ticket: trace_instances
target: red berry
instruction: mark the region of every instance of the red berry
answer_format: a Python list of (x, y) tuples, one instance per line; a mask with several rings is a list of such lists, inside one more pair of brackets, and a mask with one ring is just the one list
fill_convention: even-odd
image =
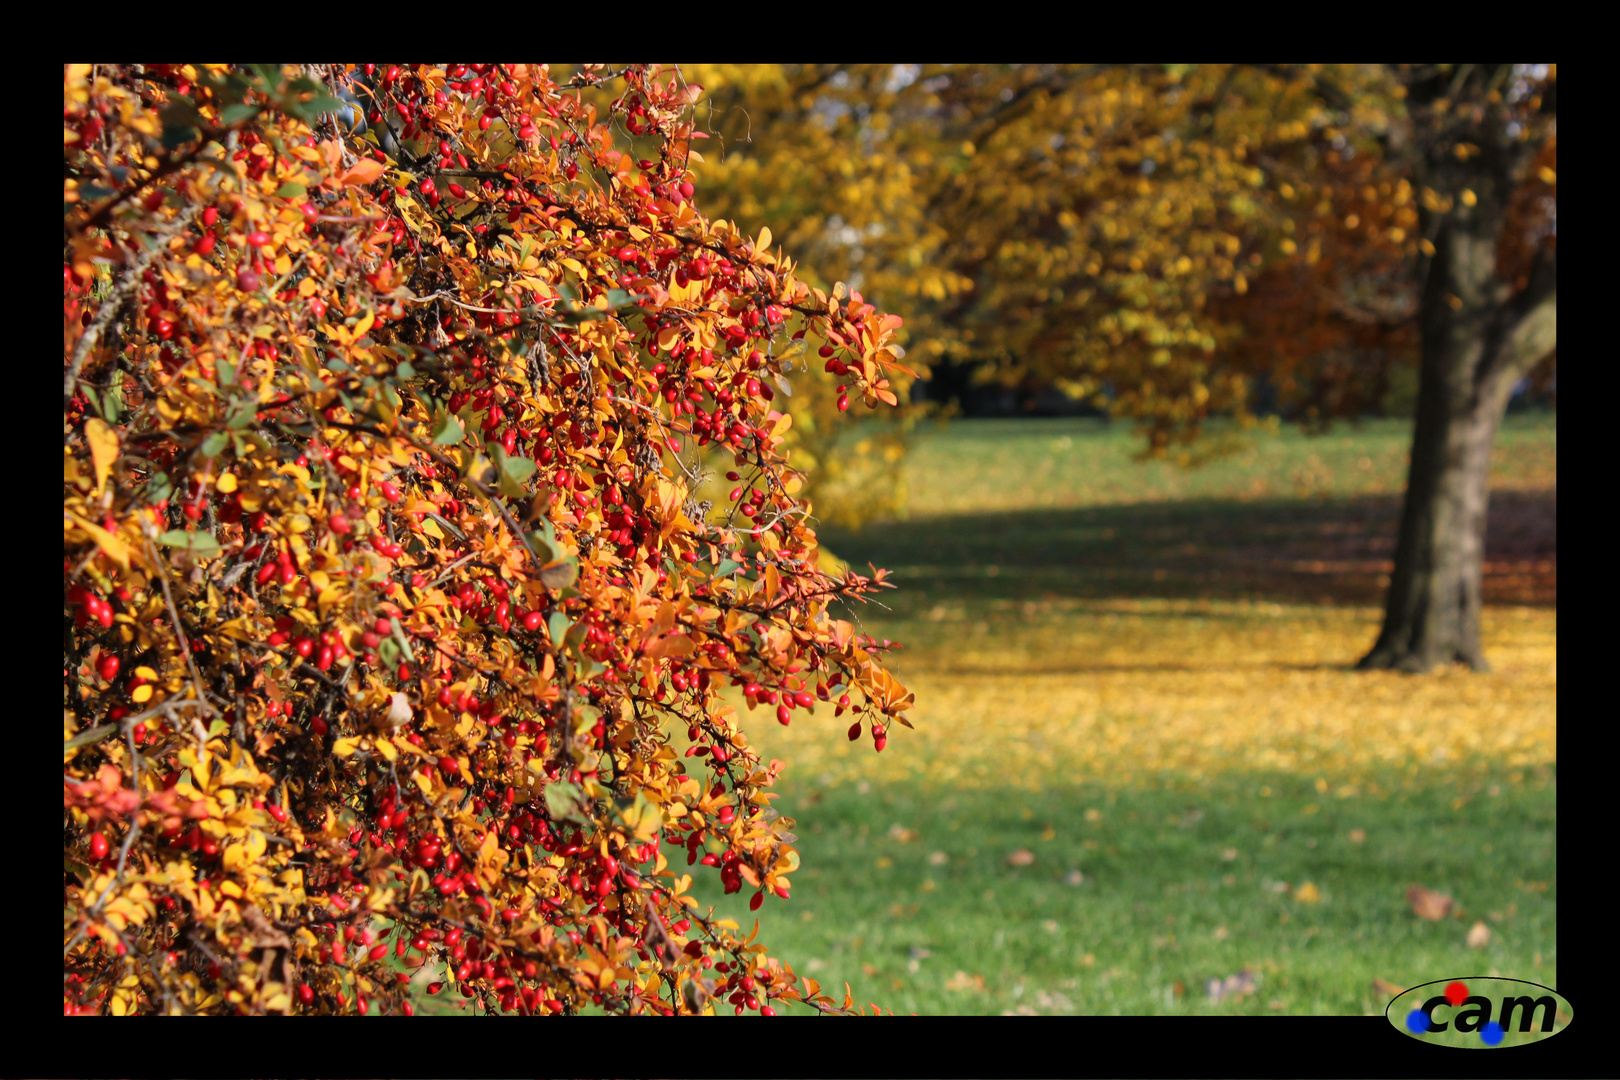
[(789, 725), (791, 721), (791, 716), (789, 708), (785, 705), (779, 705), (776, 710), (776, 715), (779, 723), (785, 726)]
[(541, 612), (536, 610), (525, 613), (522, 621), (526, 630), (535, 631), (543, 624), (544, 618)]
[(96, 832), (90, 837), (90, 851), (93, 858), (100, 860), (107, 856), (109, 848), (107, 837), (102, 832)]
[(98, 663), (98, 671), (102, 678), (109, 682), (116, 678), (120, 668), (120, 660), (118, 656), (113, 654), (103, 654)]
[(848, 731), (848, 739), (853, 742), (859, 738), (861, 731), (861, 725), (859, 721), (852, 724)]

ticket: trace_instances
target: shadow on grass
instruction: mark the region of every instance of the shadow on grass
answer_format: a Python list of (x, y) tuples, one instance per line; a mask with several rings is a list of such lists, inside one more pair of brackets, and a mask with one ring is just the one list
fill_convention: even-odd
[[(883, 599), (901, 618), (933, 603), (1047, 599), (1210, 599), (1381, 606), (1388, 581), (1400, 511), (1397, 496), (1322, 499), (1190, 500), (1081, 508), (953, 515), (874, 524), (856, 532), (827, 526), (820, 530), (822, 542), (856, 568), (870, 562), (891, 569), (901, 589)], [(1487, 525), (1485, 599), (1492, 604), (1556, 606), (1556, 491), (1493, 492)]]

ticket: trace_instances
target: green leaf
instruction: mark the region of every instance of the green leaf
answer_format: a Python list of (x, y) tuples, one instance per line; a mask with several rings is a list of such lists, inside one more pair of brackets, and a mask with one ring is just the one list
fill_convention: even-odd
[(80, 748), (98, 742), (117, 731), (119, 725), (115, 723), (107, 723), (87, 730), (78, 734), (64, 743), (64, 750)]
[(415, 377), (416, 373), (415, 369), (411, 363), (407, 361), (402, 361), (397, 365), (395, 373), (396, 378), (402, 380), (410, 379)]
[(231, 105), (222, 110), (220, 114), (220, 125), (229, 127), (245, 121), (257, 115), (260, 110), (259, 106), (242, 103)]
[(166, 473), (158, 472), (149, 477), (145, 486), (145, 496), (151, 505), (155, 505), (170, 497), (173, 491), (172, 483)]
[(715, 571), (715, 577), (723, 577), (731, 574), (740, 568), (741, 564), (729, 559), (722, 561)]
[(533, 460), (519, 456), (503, 457), (500, 464), (504, 473), (520, 484), (528, 480), (537, 471), (537, 465)]
[(583, 619), (570, 626), (564, 640), (565, 648), (576, 650), (584, 643), (588, 633), (588, 628)]
[(225, 357), (220, 357), (216, 364), (217, 385), (224, 386), (234, 384), (236, 377), (236, 367), (235, 362)]
[(413, 649), (398, 620), (393, 620), (392, 631), (392, 639), (407, 662), (415, 663), (416, 659)]
[(198, 531), (190, 532), (183, 530), (171, 530), (157, 537), (157, 543), (167, 546), (187, 549), (191, 554), (202, 557), (217, 555), (222, 550), (219, 541), (211, 533)]
[(563, 589), (574, 584), (578, 578), (579, 563), (577, 558), (571, 555), (541, 567), (540, 578), (549, 588)]
[(553, 647), (562, 648), (569, 625), (567, 617), (560, 611), (553, 611), (548, 620), (548, 631)]
[(164, 123), (162, 127), (161, 142), (166, 150), (172, 151), (197, 138), (199, 133), (196, 128), (188, 125)]
[(379, 644), (377, 651), (377, 655), (385, 666), (392, 668), (397, 664), (400, 656), (400, 650), (398, 645), (391, 637), (382, 640)]
[(257, 402), (250, 399), (241, 403), (227, 421), (227, 428), (238, 430), (248, 427), (256, 420), (258, 408)]
[(275, 193), (276, 197), (287, 198), (295, 198), (304, 196), (307, 192), (307, 187), (303, 184), (295, 182), (287, 182), (280, 186)]
[(438, 445), (454, 445), (461, 442), (465, 434), (461, 422), (457, 417), (446, 410), (436, 417), (433, 432), (433, 442)]
[(553, 821), (567, 820), (582, 824), (589, 824), (582, 811), (585, 800), (583, 791), (579, 786), (563, 780), (549, 782), (545, 787), (543, 793), (548, 812)]
[(283, 77), (280, 65), (274, 64), (247, 64), (247, 68), (254, 75), (254, 80), (264, 88), (271, 89), (278, 87), (281, 83)]
[(553, 562), (560, 556), (561, 552), (538, 531), (528, 533), (528, 540), (531, 548), (542, 564)]
[(109, 423), (116, 424), (123, 411), (123, 389), (121, 379), (114, 379), (113, 384), (103, 392), (101, 401), (104, 411), (104, 419)]
[(498, 445), (491, 444), (491, 452), (498, 470), (498, 489), (501, 493), (514, 498), (521, 498), (527, 494), (524, 483), (535, 471), (537, 467), (533, 461), (520, 457), (507, 457)]
[(224, 432), (213, 432), (203, 442), (199, 451), (204, 458), (216, 458), (224, 451), (230, 440), (229, 434)]

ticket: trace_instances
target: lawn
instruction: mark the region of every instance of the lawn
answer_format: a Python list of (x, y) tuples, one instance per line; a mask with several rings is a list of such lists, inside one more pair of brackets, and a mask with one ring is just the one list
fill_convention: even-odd
[[(1348, 670), (1373, 641), (1404, 477), (1409, 424), (1383, 420), (1317, 437), (1259, 434), (1233, 455), (1193, 469), (1134, 460), (1141, 442), (1124, 427), (1087, 420), (961, 421), (922, 433), (905, 465), (911, 514), (855, 532), (824, 528), (824, 542), (849, 563), (891, 567), (899, 589), (856, 613), (868, 632), (906, 643), (892, 667), (916, 693), (915, 731), (896, 728), (881, 755), (823, 709), (783, 730), (761, 712), (745, 715), (762, 752), (789, 762), (777, 808), (797, 820), (803, 858), (791, 901), (766, 903), (760, 937), (799, 972), (901, 1013), (1354, 1014), (1381, 1011), (1392, 991), (1433, 978), (1492, 973), (1556, 985), (1555, 712), (1555, 419), (1512, 416), (1498, 440), (1487, 552), (1486, 647), (1494, 672), (1442, 671), (1419, 677)], [(1420, 919), (1407, 895), (1415, 885), (1452, 899), (1445, 918)], [(698, 894), (747, 926), (746, 896), (724, 898), (706, 873)]]

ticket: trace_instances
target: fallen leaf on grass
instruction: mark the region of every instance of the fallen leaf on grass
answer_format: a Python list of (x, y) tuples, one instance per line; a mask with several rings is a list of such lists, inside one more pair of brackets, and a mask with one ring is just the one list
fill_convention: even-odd
[(1010, 866), (1019, 867), (1031, 865), (1036, 861), (1035, 855), (1027, 849), (1020, 849), (1008, 855), (1006, 861)]
[(894, 840), (901, 843), (906, 843), (917, 839), (918, 835), (917, 831), (912, 829), (906, 828), (897, 823), (892, 825), (888, 833), (889, 837)]
[(928, 859), (929, 865), (946, 865), (949, 861), (949, 856), (944, 851), (935, 851), (929, 855)]
[(1384, 979), (1374, 977), (1372, 985), (1376, 993), (1383, 997), (1392, 998), (1404, 992), (1406, 988)]
[(1412, 886), (1407, 893), (1407, 898), (1412, 906), (1413, 913), (1423, 919), (1435, 921), (1445, 918), (1453, 909), (1454, 903), (1452, 898), (1439, 892), (1420, 886)]
[(1322, 895), (1314, 883), (1307, 881), (1297, 888), (1294, 894), (1296, 899), (1301, 902), (1313, 904), (1321, 901)]
[(1476, 921), (1467, 934), (1466, 943), (1470, 948), (1481, 948), (1490, 942), (1491, 931), (1484, 921)]
[(1349, 831), (1348, 837), (1352, 843), (1360, 844), (1364, 842), (1366, 838), (1366, 833), (1364, 829), (1356, 828)]
[(986, 987), (984, 976), (976, 974), (970, 976), (959, 969), (943, 986), (948, 991), (961, 992), (965, 991), (984, 992)]
[(1218, 1003), (1229, 999), (1242, 997), (1254, 992), (1257, 986), (1255, 974), (1249, 968), (1223, 978), (1210, 978), (1206, 984), (1206, 992), (1211, 1001)]
[(1066, 885), (1077, 886), (1082, 885), (1085, 879), (1083, 873), (1077, 869), (1069, 872), (1063, 879)]

